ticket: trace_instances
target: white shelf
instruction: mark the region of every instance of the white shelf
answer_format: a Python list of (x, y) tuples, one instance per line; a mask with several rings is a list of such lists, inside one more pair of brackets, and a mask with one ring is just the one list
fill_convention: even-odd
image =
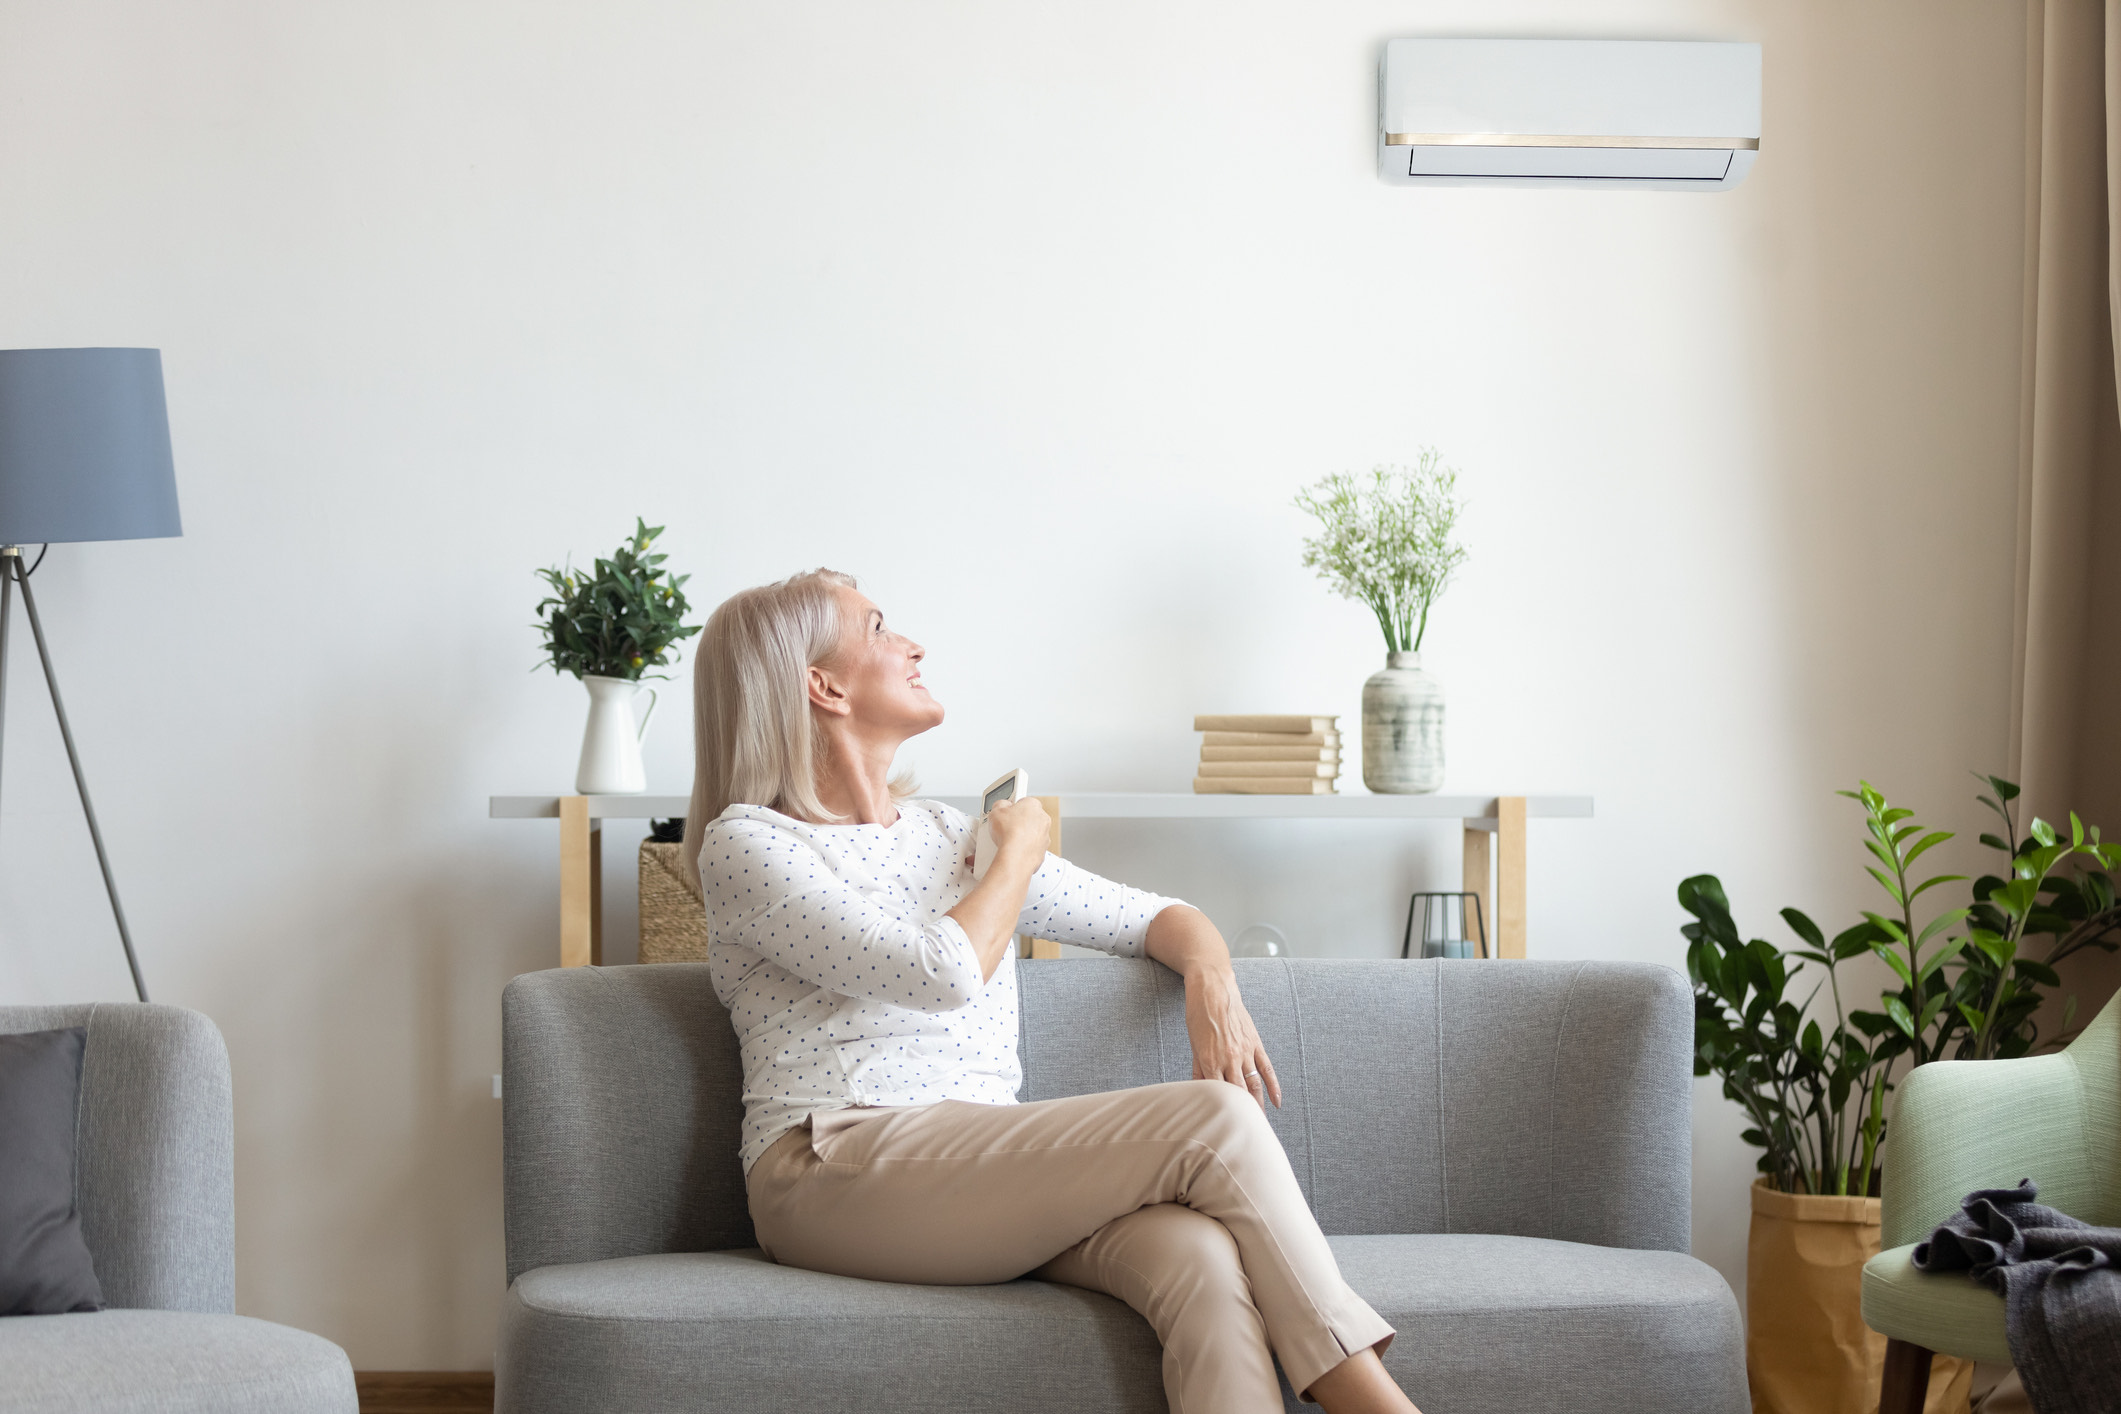
[[(593, 795), (588, 797), (590, 818), (638, 819), (683, 817), (689, 808), (690, 796), (637, 795)], [(494, 796), (489, 798), (489, 818), (500, 819), (558, 818), (560, 797), (552, 795), (523, 795), (519, 796)]]
[[(1061, 793), (1060, 809), (1063, 820), (1121, 819), (1452, 819), (1492, 828), (1497, 811), (1495, 795), (1379, 795), (1357, 794), (1316, 796), (1202, 795), (1187, 793)], [(592, 819), (670, 818), (685, 815), (690, 803), (687, 795), (591, 795), (588, 812)], [(497, 819), (558, 818), (560, 797), (555, 795), (490, 796), (489, 817)], [(1527, 796), (1527, 818), (1592, 818), (1595, 800), (1589, 796)], [(977, 797), (942, 795), (929, 797), (969, 812), (977, 807)]]
[[(1493, 820), (1497, 812), (1496, 796), (1390, 795), (1358, 794), (1295, 796), (1173, 793), (1061, 793), (1060, 806), (1063, 819), (1217, 819), (1232, 818)], [(1529, 796), (1526, 811), (1528, 818), (1588, 818), (1594, 814), (1592, 796)]]
[[(1090, 792), (1059, 794), (1059, 818), (1065, 826), (1091, 820), (1204, 820), (1223, 819), (1414, 820), (1457, 821), (1465, 831), (1465, 889), (1482, 896), (1484, 916), (1494, 919), (1494, 952), (1501, 957), (1525, 956), (1527, 819), (1592, 817), (1595, 808), (1591, 796), (1513, 796), (1509, 826), (1500, 821), (1502, 800), (1493, 795), (1352, 795), (1300, 796)], [(678, 817), (689, 809), (689, 796), (644, 794), (587, 796), (587, 820), (571, 812), (557, 833), (560, 859), (560, 966), (577, 966), (601, 962), (601, 922), (597, 883), (604, 834), (591, 821)], [(490, 796), (491, 819), (560, 819), (563, 796), (554, 795)], [(930, 797), (968, 813), (978, 808), (977, 797), (943, 795)], [(1522, 815), (1513, 807), (1522, 799)]]

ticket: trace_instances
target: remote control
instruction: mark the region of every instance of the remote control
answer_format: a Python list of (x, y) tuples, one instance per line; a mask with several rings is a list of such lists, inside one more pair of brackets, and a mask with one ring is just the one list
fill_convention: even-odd
[(1025, 771), (1017, 769), (999, 778), (981, 793), (982, 814), (976, 828), (973, 872), (975, 880), (982, 879), (990, 866), (996, 849), (986, 815), (998, 804), (1020, 800), (1028, 795), (1028, 778)]

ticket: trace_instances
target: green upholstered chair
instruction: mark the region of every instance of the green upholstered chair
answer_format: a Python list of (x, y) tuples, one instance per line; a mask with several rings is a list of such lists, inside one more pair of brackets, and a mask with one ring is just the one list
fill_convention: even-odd
[(1879, 1414), (1920, 1414), (1933, 1352), (2009, 1364), (2003, 1300), (1961, 1272), (1925, 1274), (1911, 1267), (1912, 1251), (1975, 1190), (2011, 1186), (2030, 1176), (2039, 1186), (2040, 1201), (2096, 1225), (2121, 1225), (2121, 996), (2116, 996), (2066, 1050), (2058, 1054), (1987, 1062), (1937, 1062), (1918, 1068), (1901, 1082), (1892, 1118), (1882, 1197), (1883, 1250), (1863, 1269), (1862, 1312), (1867, 1325), (1889, 1337)]

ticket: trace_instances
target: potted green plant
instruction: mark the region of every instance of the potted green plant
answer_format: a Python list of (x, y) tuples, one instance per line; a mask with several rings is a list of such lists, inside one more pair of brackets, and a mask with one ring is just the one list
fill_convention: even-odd
[(582, 680), (591, 700), (575, 784), (580, 794), (635, 794), (647, 789), (639, 746), (657, 702), (652, 689), (648, 711), (636, 724), (633, 707), (645, 673), (677, 660), (677, 644), (701, 629), (681, 622), (690, 607), (681, 589), (689, 576), (669, 574), (663, 567), (666, 557), (650, 549), (664, 527), (649, 528), (638, 517), (635, 535), (585, 573), (566, 565), (536, 571), (550, 591), (536, 609), (547, 665)]
[(1424, 451), (1413, 468), (1378, 466), (1365, 479), (1345, 472), (1329, 476), (1297, 494), (1296, 505), (1319, 520), (1319, 533), (1303, 541), (1303, 561), (1341, 595), (1370, 607), (1386, 640), (1387, 666), (1366, 680), (1363, 692), (1363, 777), (1366, 788), (1378, 793), (1430, 793), (1442, 786), (1445, 766), (1444, 699), (1441, 684), (1422, 669), (1419, 652), (1431, 607), (1466, 556), (1452, 536), (1462, 506), (1455, 494), (1457, 472), (1442, 465), (1434, 449)]
[[(1860, 1271), (1879, 1246), (1879, 1157), (1893, 1075), (1930, 1060), (2017, 1056), (2067, 1039), (2068, 1012), (2062, 1034), (2043, 1041), (2036, 1015), (2047, 992), (2061, 984), (2053, 964), (2086, 947), (2114, 950), (2121, 919), (2110, 874), (2121, 853), (2072, 816), (2067, 839), (2037, 818), (2020, 839), (2015, 824), (2016, 786), (1991, 776), (1981, 801), (2003, 821), (2004, 833), (1981, 838), (2005, 857), (2003, 873), (1975, 878), (1966, 904), (1941, 907), (1941, 888), (1967, 880), (1958, 874), (1919, 878), (1920, 858), (1954, 836), (1923, 826), (1865, 782), (1848, 795), (1862, 805), (1870, 872), (1891, 903), (1830, 938), (1799, 909), (1780, 912), (1797, 944), (1785, 950), (1761, 939), (1741, 940), (1720, 882), (1712, 875), (1691, 876), (1678, 887), (1696, 1002), (1696, 1074), (1721, 1076), (1723, 1091), (1748, 1117), (1743, 1139), (1761, 1150), (1748, 1245), (1748, 1368), (1757, 1414), (1864, 1408), (1877, 1391), (1885, 1341), (1860, 1320)], [(1867, 954), (1883, 962), (1893, 982), (1872, 1011), (1848, 1006), (1840, 969)], [(1933, 1366), (1928, 1408), (1936, 1414), (1965, 1407), (1972, 1367), (1940, 1358)]]

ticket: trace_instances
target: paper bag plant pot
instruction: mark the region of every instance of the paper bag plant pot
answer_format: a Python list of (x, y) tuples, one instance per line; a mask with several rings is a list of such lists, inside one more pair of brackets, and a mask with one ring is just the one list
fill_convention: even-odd
[[(1747, 1364), (1754, 1414), (1877, 1414), (1886, 1338), (1865, 1326), (1861, 1314), (1861, 1270), (1880, 1249), (1881, 1202), (1878, 1198), (1788, 1194), (1768, 1188), (1764, 1177), (1753, 1184), (1747, 1265)], [(1972, 1362), (1939, 1355), (1933, 1364), (1924, 1414), (1966, 1414), (1973, 1375)]]

